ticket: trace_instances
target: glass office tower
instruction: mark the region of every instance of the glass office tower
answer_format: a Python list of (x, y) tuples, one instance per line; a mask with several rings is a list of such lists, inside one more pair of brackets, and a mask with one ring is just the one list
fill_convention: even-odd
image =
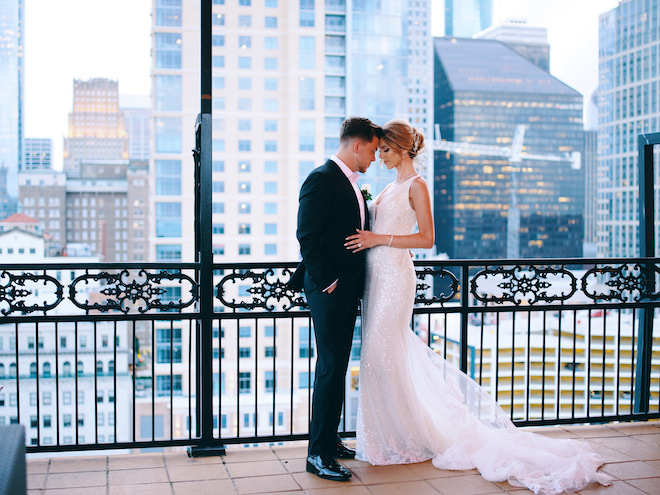
[(492, 0), (445, 0), (445, 36), (466, 37), (471, 37), (492, 25)]
[(23, 44), (24, 4), (23, 0), (0, 0), (0, 218), (4, 218), (15, 212), (18, 193), (17, 173), (21, 168), (23, 156), (23, 89), (24, 83)]
[[(582, 96), (498, 40), (435, 38), (436, 66), (435, 118), (443, 139), (467, 144), (468, 153), (458, 154), (435, 151), (435, 202), (434, 206), (438, 252), (445, 252), (451, 258), (525, 258), (581, 256), (583, 239), (584, 171), (580, 161), (570, 161), (570, 153), (583, 151)], [(470, 145), (487, 145), (495, 148), (510, 147), (518, 125), (525, 128), (521, 162), (468, 149)], [(525, 159), (525, 154), (538, 155), (536, 160)]]
[[(632, 257), (639, 255), (639, 240), (637, 138), (638, 134), (660, 132), (660, 0), (626, 0), (620, 2), (618, 7), (601, 15), (599, 22), (598, 155), (599, 178), (598, 191), (598, 253), (603, 256)], [(660, 183), (660, 176), (656, 169), (654, 181), (656, 185)], [(659, 203), (656, 198), (655, 218), (658, 219)], [(656, 247), (660, 238), (656, 227)]]

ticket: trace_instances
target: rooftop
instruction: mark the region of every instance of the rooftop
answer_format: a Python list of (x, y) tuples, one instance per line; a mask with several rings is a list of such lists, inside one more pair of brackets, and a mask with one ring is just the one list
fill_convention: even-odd
[[(448, 471), (436, 469), (429, 461), (416, 464), (375, 467), (360, 461), (340, 461), (354, 473), (351, 481), (346, 483), (327, 481), (305, 472), (306, 442), (292, 442), (281, 446), (248, 448), (233, 446), (227, 448), (227, 455), (220, 457), (188, 458), (186, 452), (168, 449), (165, 453), (151, 453), (107, 455), (79, 455), (70, 457), (30, 458), (27, 463), (29, 495), (65, 495), (121, 495), (125, 494), (156, 495), (194, 494), (233, 495), (264, 494), (277, 495), (386, 495), (395, 494), (418, 495), (478, 495), (511, 493), (515, 495), (531, 494), (529, 490), (511, 486), (508, 482), (492, 483), (483, 479), (476, 470), (464, 471)], [(602, 470), (616, 478), (612, 487), (590, 486), (578, 494), (629, 495), (658, 494), (660, 483), (660, 422), (644, 422), (535, 428), (534, 431), (551, 437), (576, 438), (588, 441), (605, 460)]]
[(522, 56), (502, 42), (496, 40), (442, 37), (434, 38), (435, 53), (451, 86), (454, 91), (486, 93), (519, 93), (545, 95), (580, 96), (578, 92)]

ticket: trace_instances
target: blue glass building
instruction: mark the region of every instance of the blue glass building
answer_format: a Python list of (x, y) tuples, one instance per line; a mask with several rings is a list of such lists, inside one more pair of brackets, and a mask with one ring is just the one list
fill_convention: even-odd
[(491, 26), (492, 22), (492, 0), (445, 0), (445, 36), (470, 37)]
[[(660, 132), (660, 0), (625, 0), (620, 2), (618, 7), (600, 16), (599, 25), (598, 156), (599, 181), (598, 186), (598, 251), (601, 256), (630, 257), (639, 256), (637, 137), (641, 133)], [(656, 169), (655, 184), (660, 184), (660, 177)], [(654, 217), (658, 219), (658, 198)], [(656, 247), (660, 238), (656, 227)]]
[[(507, 158), (474, 151), (462, 155), (437, 150), (435, 159), (434, 210), (438, 252), (446, 252), (450, 258), (510, 258), (569, 257), (582, 256), (584, 196), (584, 171), (582, 165), (568, 160), (569, 153), (583, 152), (582, 98), (580, 94), (499, 41), (476, 39), (435, 38), (435, 118), (444, 140), (496, 147), (510, 147), (517, 126), (525, 126), (521, 162), (511, 161)], [(533, 154), (546, 159), (525, 159), (524, 154)]]
[(0, 0), (0, 169), (4, 169), (1, 173), (3, 178), (0, 182), (0, 197), (0, 218), (4, 218), (16, 211), (16, 202), (18, 194), (17, 174), (21, 167), (23, 156), (23, 29), (24, 4), (22, 0)]

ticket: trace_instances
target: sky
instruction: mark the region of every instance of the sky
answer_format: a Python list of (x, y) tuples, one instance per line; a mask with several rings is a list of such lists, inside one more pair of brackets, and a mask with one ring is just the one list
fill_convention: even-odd
[[(53, 161), (57, 169), (61, 168), (62, 143), (67, 131), (68, 113), (72, 111), (73, 79), (100, 77), (118, 80), (120, 94), (148, 95), (150, 91), (150, 12), (151, 0), (115, 0), (108, 2), (93, 0), (26, 0), (25, 57), (25, 137), (45, 137), (53, 139)], [(552, 74), (584, 95), (587, 100), (598, 85), (598, 18), (600, 14), (618, 6), (618, 0), (494, 0), (493, 20), (495, 25), (509, 18), (526, 19), (530, 25), (547, 27), (551, 53), (550, 70)], [(433, 35), (443, 35), (442, 13), (443, 0), (433, 0)]]

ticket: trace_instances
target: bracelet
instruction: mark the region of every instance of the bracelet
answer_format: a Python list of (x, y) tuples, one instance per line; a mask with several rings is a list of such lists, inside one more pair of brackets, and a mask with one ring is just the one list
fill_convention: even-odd
[(391, 235), (390, 238), (388, 245), (388, 247), (392, 247), (391, 246), (393, 239), (393, 235)]

